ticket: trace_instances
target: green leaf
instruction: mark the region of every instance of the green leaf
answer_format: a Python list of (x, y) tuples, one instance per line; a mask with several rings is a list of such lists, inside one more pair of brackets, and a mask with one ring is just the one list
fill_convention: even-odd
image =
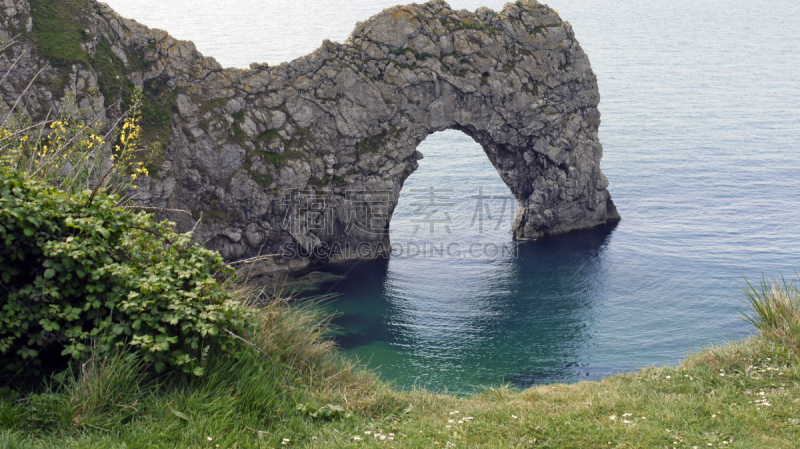
[(56, 273), (56, 271), (52, 268), (50, 268), (46, 270), (45, 269), (44, 276), (46, 279), (50, 279), (54, 277)]

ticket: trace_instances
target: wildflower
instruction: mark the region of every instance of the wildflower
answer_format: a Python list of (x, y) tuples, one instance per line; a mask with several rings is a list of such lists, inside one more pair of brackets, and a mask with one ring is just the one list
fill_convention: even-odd
[(282, 445), (287, 445), (290, 441), (290, 439), (288, 438), (283, 438), (282, 441)]
[(666, 378), (667, 379), (671, 379), (671, 376), (667, 375)]
[(208, 436), (207, 439), (209, 442), (213, 440), (214, 439), (210, 436)]
[(355, 436), (352, 438), (356, 441), (361, 441), (362, 439), (363, 438), (359, 436)]
[(517, 419), (519, 418), (515, 415), (511, 415), (513, 419)]

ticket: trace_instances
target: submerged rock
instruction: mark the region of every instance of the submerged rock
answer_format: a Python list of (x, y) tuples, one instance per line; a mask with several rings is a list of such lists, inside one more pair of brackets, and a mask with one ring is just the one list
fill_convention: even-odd
[[(65, 3), (66, 24), (49, 30), (51, 17), (24, 0), (7, 0), (0, 28), (0, 37), (21, 36), (0, 57), (0, 75), (9, 75), (0, 90), (2, 100), (9, 108), (23, 92), (26, 113), (37, 118), (58, 107), (66, 92), (110, 106), (130, 92), (133, 85), (144, 86), (151, 111), (144, 116), (152, 175), (138, 183), (136, 200), (144, 206), (187, 210), (191, 215), (162, 211), (184, 231), (196, 227), (195, 237), (230, 260), (269, 254), (292, 258), (345, 259), (373, 257), (389, 250), (389, 223), (405, 179), (418, 167), (418, 144), (433, 132), (456, 128), (479, 142), (520, 205), (514, 228), (515, 238), (528, 239), (593, 227), (619, 219), (599, 166), (603, 151), (597, 134), (600, 121), (597, 80), (570, 26), (551, 9), (532, 0), (509, 3), (499, 13), (483, 7), (474, 12), (454, 11), (442, 0), (389, 8), (357, 26), (344, 44), (326, 41), (312, 54), (275, 66), (254, 63), (249, 70), (223, 68), (212, 58), (202, 56), (193, 45), (115, 14), (107, 5), (90, 0)], [(46, 42), (55, 35), (74, 43), (69, 55), (56, 55)], [(49, 59), (51, 63), (26, 92), (26, 86)]]

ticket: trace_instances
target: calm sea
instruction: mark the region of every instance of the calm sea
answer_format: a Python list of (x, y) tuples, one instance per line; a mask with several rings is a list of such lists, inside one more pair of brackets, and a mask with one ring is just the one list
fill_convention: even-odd
[[(602, 168), (610, 181), (610, 191), (623, 219), (617, 226), (515, 245), (510, 235), (510, 193), (477, 144), (456, 130), (431, 135), (418, 149), (426, 156), (406, 184), (391, 224), (395, 254), (389, 259), (338, 266), (331, 269), (346, 278), (322, 288), (342, 295), (328, 306), (341, 313), (339, 342), (345, 351), (365, 361), (402, 387), (423, 386), (437, 390), (470, 391), (475, 387), (509, 382), (521, 386), (544, 382), (593, 379), (650, 365), (675, 364), (691, 350), (745, 336), (752, 331), (741, 319), (743, 276), (751, 280), (800, 269), (800, 16), (800, 2), (773, 0), (554, 0), (549, 2), (573, 27), (597, 74), (602, 98), (600, 137), (605, 149)], [(313, 51), (326, 38), (342, 43), (356, 23), (395, 3), (384, 0), (313, 1), (213, 0), (109, 0), (109, 4), (124, 15), (196, 43), (199, 49), (227, 66), (246, 67), (253, 61), (277, 64)], [(431, 190), (442, 205), (433, 230), (425, 219)], [(502, 7), (502, 1), (453, 1), (453, 8)]]

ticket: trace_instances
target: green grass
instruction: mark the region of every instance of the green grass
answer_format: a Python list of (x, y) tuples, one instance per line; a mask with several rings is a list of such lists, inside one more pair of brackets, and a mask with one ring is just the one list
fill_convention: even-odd
[(748, 288), (744, 290), (746, 299), (753, 313), (746, 317), (747, 321), (754, 325), (761, 333), (772, 337), (792, 340), (800, 338), (800, 315), (793, 312), (800, 309), (800, 290), (795, 283), (797, 279), (787, 282), (783, 276), (780, 281), (769, 281), (762, 276), (760, 284), (756, 287), (748, 282)]
[(85, 37), (84, 31), (86, 27), (79, 18), (87, 15), (83, 11), (90, 6), (88, 0), (31, 0), (30, 3), (33, 22), (33, 34), (35, 38), (37, 50), (41, 56), (48, 60), (55, 66), (66, 66), (75, 62), (82, 62), (89, 66), (89, 56), (81, 46)]
[[(537, 386), (520, 392), (505, 386), (486, 388), (466, 398), (420, 391), (398, 391), (340, 359), (326, 339), (326, 318), (314, 304), (298, 307), (279, 300), (261, 304), (257, 331), (245, 336), (255, 348), (237, 361), (223, 355), (209, 356), (206, 378), (154, 377), (138, 362), (123, 352), (107, 361), (95, 361), (34, 393), (6, 388), (0, 395), (0, 447), (240, 447), (334, 447), (647, 448), (659, 447), (790, 448), (800, 439), (800, 340), (789, 329), (759, 321), (763, 311), (754, 308), (750, 318), (761, 325), (761, 335), (700, 351), (676, 367), (647, 368), (635, 373), (612, 376), (601, 381)], [(748, 294), (771, 299), (759, 303), (771, 308), (775, 298), (795, 287), (791, 283), (764, 283)], [(798, 303), (770, 312), (782, 316), (777, 322), (791, 322), (800, 316)], [(338, 410), (330, 418), (308, 411), (327, 410)]]
[[(150, 65), (140, 50), (127, 55), (129, 68), (112, 52), (110, 44), (105, 38), (101, 39), (96, 48), (96, 55), (92, 58), (81, 46), (89, 38), (85, 34), (86, 25), (81, 18), (87, 16), (86, 10), (91, 7), (88, 0), (30, 0), (33, 25), (31, 36), (40, 55), (58, 69), (58, 76), (40, 81), (56, 92), (62, 91), (68, 80), (68, 68), (75, 63), (81, 63), (97, 74), (99, 90), (105, 98), (105, 105), (110, 106), (116, 102), (121, 102), (119, 111), (123, 112), (128, 110), (135, 85), (126, 76), (133, 71), (146, 71)], [(150, 149), (150, 154), (141, 157), (149, 162), (150, 173), (156, 176), (164, 157), (164, 150), (171, 142), (171, 113), (177, 109), (176, 101), (177, 93), (168, 89), (163, 81), (156, 79), (147, 82), (144, 89), (145, 95), (142, 107), (143, 145)]]

